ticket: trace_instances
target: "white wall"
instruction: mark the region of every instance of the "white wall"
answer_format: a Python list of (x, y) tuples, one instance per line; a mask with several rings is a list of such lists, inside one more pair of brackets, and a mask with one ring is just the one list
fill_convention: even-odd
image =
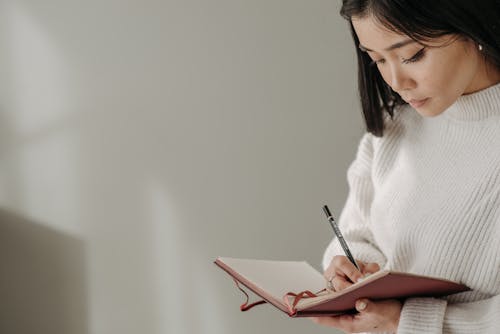
[(326, 202), (338, 215), (347, 193), (345, 174), (363, 129), (357, 100), (354, 52), (345, 21), (338, 16), (339, 1), (257, 0), (121, 0), (58, 1), (6, 0), (0, 2), (0, 177), (0, 295), (4, 296), (0, 310), (0, 333), (123, 333), (333, 333), (306, 320), (292, 319), (266, 305), (242, 314), (238, 307), (243, 299), (226, 275), (211, 262), (218, 256), (306, 260), (319, 269), (322, 252), (332, 235), (320, 208)]

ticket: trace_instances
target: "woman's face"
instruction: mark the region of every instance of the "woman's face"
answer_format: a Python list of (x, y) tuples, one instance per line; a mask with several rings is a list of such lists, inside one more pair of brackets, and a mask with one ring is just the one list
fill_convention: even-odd
[(452, 36), (444, 36), (432, 41), (426, 46), (411, 40), (408, 36), (390, 31), (372, 17), (368, 16), (363, 18), (353, 18), (352, 22), (360, 43), (359, 47), (369, 55), (379, 70), (386, 83), (423, 116), (435, 116), (441, 113), (454, 103), (461, 95), (475, 92), (488, 87), (496, 83), (500, 80), (498, 71), (487, 70), (487, 66), (481, 55), (477, 44), (469, 40)]

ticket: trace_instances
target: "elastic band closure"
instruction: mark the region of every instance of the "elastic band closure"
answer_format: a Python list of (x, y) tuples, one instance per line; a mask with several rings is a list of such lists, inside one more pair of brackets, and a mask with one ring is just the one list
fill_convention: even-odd
[(254, 307), (254, 306), (266, 303), (266, 301), (264, 300), (257, 301), (253, 303), (249, 304), (248, 305), (249, 300), (249, 296), (245, 290), (243, 290), (236, 279), (233, 279), (237, 287), (246, 297), (246, 301), (241, 305), (240, 306), (240, 310), (242, 311), (246, 311)]
[[(287, 307), (290, 316), (296, 315), (297, 311), (295, 308), (301, 299), (317, 297), (319, 293), (324, 291), (327, 289), (323, 289), (316, 294), (308, 290), (303, 291), (296, 294), (291, 292), (287, 293), (283, 298), (284, 303)], [(247, 297), (244, 303), (240, 305), (240, 310), (244, 312), (254, 307), (255, 306), (267, 303), (267, 301), (263, 299), (249, 304), (249, 296), (247, 292), (242, 288), (237, 280), (234, 277), (233, 280), (238, 289)]]
[[(283, 300), (287, 307), (290, 315), (294, 315), (297, 311), (295, 308), (299, 301), (305, 298), (310, 298), (317, 297), (317, 294), (314, 293), (308, 290), (303, 291), (297, 294), (289, 292), (283, 298)], [(290, 305), (290, 297), (293, 297), (293, 301)], [(324, 291), (323, 289), (319, 292)]]

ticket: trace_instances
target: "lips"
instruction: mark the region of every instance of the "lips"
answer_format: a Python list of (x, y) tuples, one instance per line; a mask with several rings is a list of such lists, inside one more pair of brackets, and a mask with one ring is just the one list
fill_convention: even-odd
[(408, 103), (414, 108), (418, 108), (423, 106), (429, 99), (430, 98), (425, 98), (423, 99), (415, 99), (407, 100)]

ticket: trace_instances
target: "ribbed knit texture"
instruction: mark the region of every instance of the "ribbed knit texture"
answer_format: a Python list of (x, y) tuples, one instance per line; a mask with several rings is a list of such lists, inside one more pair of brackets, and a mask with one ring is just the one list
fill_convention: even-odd
[[(464, 283), (473, 290), (443, 298), (409, 298), (404, 302), (398, 330), (398, 334), (415, 333), (500, 333), (500, 83), (484, 90), (461, 97), (443, 113), (435, 117), (423, 117), (407, 105), (396, 113), (394, 120), (388, 120), (386, 133), (381, 139), (367, 133), (361, 140), (356, 158), (348, 170), (349, 195), (339, 220), (340, 227), (355, 257), (360, 260), (379, 263), (382, 269), (401, 271), (444, 278)], [(323, 267), (327, 267), (334, 255), (344, 254), (338, 242), (334, 238), (324, 254)]]

